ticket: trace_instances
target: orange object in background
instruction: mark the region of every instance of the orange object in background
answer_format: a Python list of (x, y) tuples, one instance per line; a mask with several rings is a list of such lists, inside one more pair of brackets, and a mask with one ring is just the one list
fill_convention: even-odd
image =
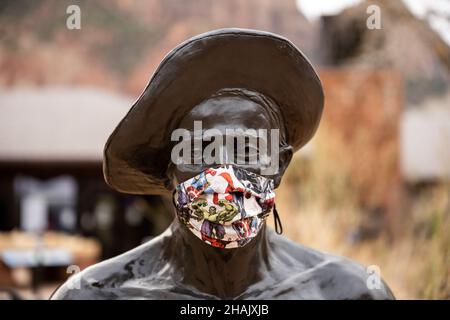
[(400, 134), (399, 125), (404, 103), (403, 98), (403, 82), (398, 72), (390, 70), (380, 70), (370, 69), (362, 70), (346, 68), (321, 70), (320, 74), (323, 84), (326, 98), (323, 119), (319, 132), (317, 143), (321, 143), (321, 138), (325, 139), (327, 147), (332, 147), (331, 140), (339, 145), (339, 157), (342, 161), (341, 165), (350, 173), (351, 185), (358, 191), (357, 200), (360, 205), (381, 215), (384, 223), (384, 227), (391, 228), (394, 233), (398, 232), (400, 209), (402, 202), (402, 177), (400, 169)]

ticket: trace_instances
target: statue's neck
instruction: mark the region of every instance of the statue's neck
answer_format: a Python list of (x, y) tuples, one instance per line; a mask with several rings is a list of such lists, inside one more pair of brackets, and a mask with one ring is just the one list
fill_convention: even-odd
[(193, 286), (201, 292), (213, 295), (222, 298), (232, 298), (236, 297), (242, 293), (251, 285), (259, 281), (267, 271), (269, 267), (268, 259), (269, 251), (265, 223), (257, 236), (253, 240), (243, 247), (232, 249), (225, 249), (215, 248), (197, 238), (197, 237), (176, 219), (171, 226), (172, 232), (172, 238), (169, 245), (172, 252), (178, 252), (174, 255), (171, 255), (172, 259), (171, 263), (175, 267), (174, 271), (178, 273), (177, 278), (185, 284)]

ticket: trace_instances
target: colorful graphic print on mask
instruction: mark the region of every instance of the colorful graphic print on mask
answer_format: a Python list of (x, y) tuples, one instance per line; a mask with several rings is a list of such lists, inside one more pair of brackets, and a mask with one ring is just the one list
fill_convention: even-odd
[(198, 175), (178, 185), (174, 195), (174, 200), (178, 217), (181, 223), (187, 226), (198, 238), (215, 247), (224, 248), (234, 248), (244, 246), (258, 234), (265, 220), (273, 207), (275, 194), (273, 180), (231, 165), (224, 165), (207, 169)]

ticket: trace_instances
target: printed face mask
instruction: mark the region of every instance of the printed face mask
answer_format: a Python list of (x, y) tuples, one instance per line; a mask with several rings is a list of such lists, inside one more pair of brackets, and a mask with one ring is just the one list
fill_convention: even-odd
[(256, 236), (274, 205), (274, 185), (273, 180), (258, 175), (243, 169), (228, 165), (224, 165), (216, 168), (209, 168), (198, 175), (177, 186), (174, 195), (174, 202), (179, 220), (191, 230), (198, 238), (215, 247), (224, 248), (234, 248), (244, 246)]

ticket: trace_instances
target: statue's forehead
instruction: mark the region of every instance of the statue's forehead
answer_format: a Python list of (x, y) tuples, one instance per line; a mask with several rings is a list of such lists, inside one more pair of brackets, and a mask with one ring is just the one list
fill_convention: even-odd
[(263, 128), (265, 129), (270, 128), (270, 122), (268, 118), (267, 113), (261, 105), (249, 99), (232, 96), (230, 97), (214, 97), (202, 102), (190, 110), (180, 122), (180, 127), (191, 129), (194, 121), (201, 121), (204, 128), (225, 126), (234, 127), (244, 127), (258, 129)]

